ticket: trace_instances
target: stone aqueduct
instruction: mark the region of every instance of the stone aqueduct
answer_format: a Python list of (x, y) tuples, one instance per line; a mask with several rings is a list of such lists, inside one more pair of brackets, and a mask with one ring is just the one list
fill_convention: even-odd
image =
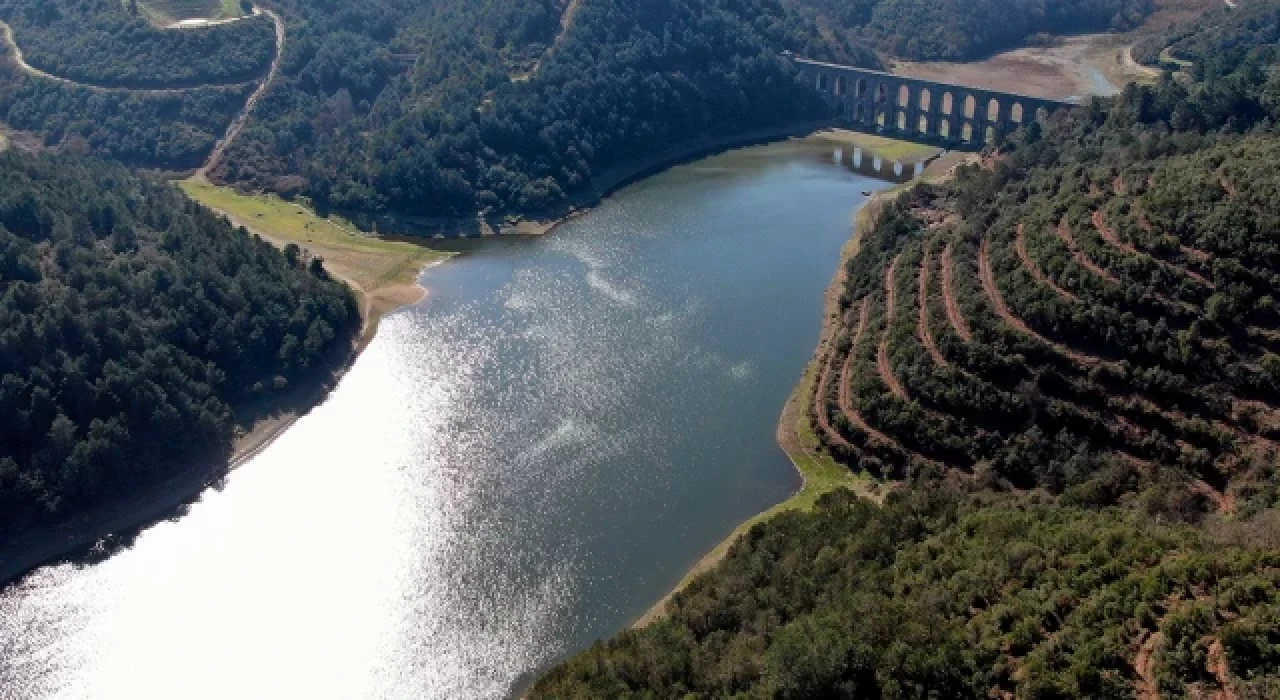
[(937, 82), (789, 56), (801, 75), (838, 107), (843, 117), (863, 127), (877, 128), (918, 139), (974, 144), (991, 143), (1001, 134), (1015, 130), (1029, 120), (1039, 119), (1060, 108), (1077, 106), (1072, 103), (1005, 92)]

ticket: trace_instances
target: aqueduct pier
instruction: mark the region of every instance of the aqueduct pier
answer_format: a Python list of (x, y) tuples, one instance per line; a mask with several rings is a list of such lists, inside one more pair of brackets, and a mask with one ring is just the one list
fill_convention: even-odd
[(1013, 131), (1029, 120), (1043, 118), (1057, 109), (1077, 106), (1075, 103), (912, 78), (879, 71), (821, 62), (787, 55), (801, 74), (836, 107), (844, 118), (864, 127), (877, 128), (915, 138), (975, 144), (994, 142), (999, 135)]

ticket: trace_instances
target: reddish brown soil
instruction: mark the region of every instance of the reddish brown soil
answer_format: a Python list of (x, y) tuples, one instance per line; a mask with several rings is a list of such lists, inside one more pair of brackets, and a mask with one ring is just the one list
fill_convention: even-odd
[(1161, 696), (1158, 687), (1155, 669), (1155, 652), (1162, 638), (1162, 633), (1158, 631), (1153, 633), (1144, 630), (1138, 651), (1134, 661), (1134, 669), (1138, 679), (1135, 690), (1139, 700), (1159, 700)]
[[(1211, 289), (1214, 288), (1214, 284), (1202, 275), (1192, 270), (1138, 251), (1135, 247), (1128, 243), (1121, 241), (1116, 231), (1107, 224), (1104, 213), (1100, 210), (1095, 210), (1092, 216), (1093, 224), (1103, 239), (1115, 247), (1129, 254), (1146, 257), (1156, 261), (1160, 265), (1177, 273), (1188, 277)], [(1183, 246), (1183, 253), (1190, 258), (1203, 262), (1208, 261), (1208, 254)], [(1150, 231), (1150, 224), (1143, 215), (1140, 219), (1145, 229)]]
[[(1213, 263), (1213, 257), (1210, 253), (1179, 243), (1180, 251), (1185, 257), (1203, 265), (1207, 265)], [(1154, 228), (1146, 214), (1146, 212), (1139, 209), (1137, 213), (1137, 221), (1140, 227), (1149, 234), (1155, 234)], [(1209, 281), (1198, 275), (1194, 275), (1191, 270), (1186, 270), (1188, 275), (1200, 280), (1211, 288), (1213, 288), (1213, 284)]]
[(869, 319), (869, 307), (870, 299), (864, 298), (860, 310), (858, 323), (848, 355), (841, 371), (838, 398), (840, 409), (855, 426), (870, 436), (872, 440), (891, 445), (897, 445), (895, 441), (869, 425), (853, 404), (850, 388), (853, 377), (854, 362)]
[[(825, 408), (825, 400), (827, 388), (829, 384), (831, 364), (831, 357), (824, 359), (822, 372), (817, 389), (814, 395), (814, 404), (813, 408), (815, 417), (820, 429), (831, 443), (850, 450), (857, 450), (854, 446), (845, 439), (831, 424)], [(841, 395), (845, 388), (841, 385)]]
[(1026, 247), (1025, 240), (1024, 225), (1019, 223), (1016, 230), (1015, 250), (1023, 265), (1038, 281), (1052, 289), (1059, 297), (1069, 302), (1075, 302), (1079, 300), (1075, 295), (1059, 286), (1049, 278), (1029, 254)]
[(1236, 509), (1236, 500), (1234, 496), (1225, 494), (1216, 490), (1209, 484), (1201, 480), (1194, 480), (1191, 485), (1192, 492), (1200, 494), (1206, 497), (1214, 506), (1217, 511), (1223, 513), (1234, 513)]
[(1149, 460), (1143, 459), (1123, 450), (1116, 450), (1115, 453), (1120, 457), (1135, 467), (1144, 472), (1151, 472), (1153, 465)]
[(1131, 255), (1143, 255), (1135, 247), (1128, 243), (1121, 240), (1116, 231), (1108, 226), (1105, 220), (1105, 216), (1101, 210), (1095, 210), (1092, 215), (1092, 221), (1095, 227), (1099, 232), (1103, 239), (1115, 247)]
[[(1213, 256), (1208, 252), (1196, 249), (1192, 247), (1181, 244), (1178, 246), (1183, 255), (1202, 264), (1211, 264), (1213, 260)], [(1211, 287), (1214, 285), (1207, 280), (1203, 281)], [(1189, 270), (1187, 274), (1191, 274)]]
[(1127, 186), (1122, 177), (1118, 175), (1113, 179), (1112, 188), (1115, 193), (1122, 196), (1127, 194)]
[(1120, 284), (1120, 280), (1111, 273), (1100, 266), (1085, 254), (1078, 245), (1065, 218), (1059, 222), (1056, 230), (1058, 235), (1071, 252), (1076, 262), (1087, 269), (1092, 273), (1114, 284)]
[(930, 251), (926, 249), (920, 266), (918, 288), (919, 311), (917, 332), (920, 339), (935, 363), (941, 367), (948, 367), (949, 364), (941, 353), (936, 344), (929, 326), (929, 312), (928, 297), (930, 265)]
[(897, 265), (901, 257), (900, 253), (886, 270), (884, 283), (886, 292), (887, 305), (885, 326), (877, 352), (877, 363), (878, 371), (882, 380), (893, 394), (900, 399), (908, 400), (907, 392), (894, 373), (888, 358), (888, 341), (890, 330), (896, 311), (896, 287), (895, 282)]
[(966, 320), (961, 311), (954, 293), (955, 283), (955, 270), (951, 244), (949, 242), (942, 252), (942, 282), (944, 301), (948, 318), (954, 330), (966, 342), (972, 341), (972, 335)]
[(1224, 646), (1219, 638), (1213, 637), (1208, 647), (1207, 670), (1215, 677), (1221, 689), (1211, 696), (1216, 700), (1238, 700), (1238, 694), (1235, 692)]
[(983, 238), (979, 253), (979, 270), (984, 290), (998, 316), (1016, 330), (1043, 343), (1052, 347), (1060, 353), (1081, 364), (1094, 365), (1102, 363), (1102, 359), (1072, 350), (1041, 335), (1032, 329), (1010, 311), (998, 288), (990, 262), (989, 251), (989, 239)]

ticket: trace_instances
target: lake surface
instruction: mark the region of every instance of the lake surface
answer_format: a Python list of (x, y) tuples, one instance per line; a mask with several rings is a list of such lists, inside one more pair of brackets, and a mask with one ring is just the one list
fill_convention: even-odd
[(792, 494), (800, 480), (774, 439), (778, 413), (817, 343), (823, 298), (863, 192), (887, 186), (836, 162), (832, 146), (809, 140), (736, 151), (668, 171), (623, 190), (590, 214), (541, 239), (502, 239), (471, 242), (465, 255), (426, 273), (427, 301), (385, 319), (377, 337), (328, 399), (184, 514), (147, 528), (108, 557), (45, 567), (0, 592), (0, 698), (503, 698), (550, 662), (624, 628), (676, 583), (691, 564), (742, 520)]

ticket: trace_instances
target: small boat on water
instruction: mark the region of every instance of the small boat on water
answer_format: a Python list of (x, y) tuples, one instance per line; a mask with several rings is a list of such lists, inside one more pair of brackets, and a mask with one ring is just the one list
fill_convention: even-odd
[(861, 192), (863, 196), (871, 196), (871, 191), (865, 191), (865, 190)]

